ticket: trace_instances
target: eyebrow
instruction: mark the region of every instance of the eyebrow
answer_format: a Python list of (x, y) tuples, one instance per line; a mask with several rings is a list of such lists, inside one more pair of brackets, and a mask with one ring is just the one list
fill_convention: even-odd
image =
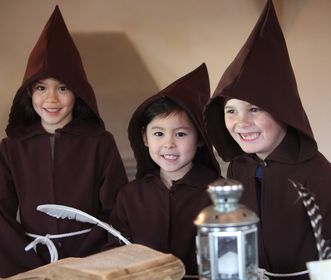
[(166, 130), (164, 128), (156, 126), (151, 127), (152, 130)]
[[(191, 130), (193, 129), (187, 126), (180, 126), (182, 127), (177, 127), (173, 130), (180, 130), (182, 129)], [(156, 126), (151, 127), (152, 130), (166, 130), (165, 128)]]
[(224, 106), (224, 109), (233, 108), (235, 107), (233, 106), (228, 105)]

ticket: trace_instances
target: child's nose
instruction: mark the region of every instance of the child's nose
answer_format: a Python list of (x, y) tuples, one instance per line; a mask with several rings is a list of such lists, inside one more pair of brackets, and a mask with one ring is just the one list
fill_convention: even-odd
[(52, 102), (57, 101), (57, 93), (56, 89), (54, 89), (50, 88), (48, 91), (47, 96), (47, 100), (48, 102)]
[(173, 148), (175, 145), (174, 137), (170, 136), (169, 136), (167, 137), (166, 138), (164, 143), (164, 147), (167, 148)]
[(244, 114), (240, 114), (238, 118), (238, 125), (241, 127), (246, 127), (251, 125), (251, 119), (249, 115), (249, 114), (242, 113)]

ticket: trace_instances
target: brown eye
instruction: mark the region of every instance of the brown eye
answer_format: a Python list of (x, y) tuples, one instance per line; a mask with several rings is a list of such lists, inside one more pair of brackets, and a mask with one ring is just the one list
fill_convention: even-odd
[(235, 112), (235, 110), (233, 109), (226, 109), (224, 110), (225, 114), (234, 114)]
[(33, 87), (33, 91), (45, 91), (46, 87), (42, 85), (36, 85)]
[(258, 112), (262, 110), (258, 107), (253, 107), (249, 110), (252, 112)]
[(176, 133), (176, 136), (179, 137), (183, 137), (187, 135), (187, 134), (183, 132), (180, 132)]
[(60, 88), (59, 86), (59, 91), (62, 92), (64, 92), (68, 90), (69, 89), (65, 86), (61, 86)]
[(163, 133), (161, 132), (156, 132), (154, 133), (153, 134), (153, 135), (161, 137), (159, 136), (163, 136)]

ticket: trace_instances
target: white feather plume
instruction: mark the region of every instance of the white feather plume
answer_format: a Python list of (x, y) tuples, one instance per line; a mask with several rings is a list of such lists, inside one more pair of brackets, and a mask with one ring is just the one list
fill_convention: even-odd
[(131, 244), (131, 242), (121, 235), (122, 234), (110, 225), (106, 223), (101, 221), (93, 216), (87, 213), (75, 208), (67, 206), (54, 204), (45, 204), (37, 206), (37, 210), (45, 213), (53, 217), (65, 219), (66, 218), (88, 223), (94, 224), (104, 229), (114, 236), (118, 238), (126, 244)]

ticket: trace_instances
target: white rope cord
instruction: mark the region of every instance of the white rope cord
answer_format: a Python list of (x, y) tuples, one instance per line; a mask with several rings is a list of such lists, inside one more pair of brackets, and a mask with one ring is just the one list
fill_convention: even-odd
[[(268, 280), (270, 279), (266, 276), (277, 277), (291, 277), (303, 275), (308, 273), (309, 271), (307, 270), (298, 272), (290, 273), (272, 273), (265, 270), (266, 269), (259, 268), (258, 271), (258, 279), (261, 280)], [(185, 275), (183, 278), (183, 279), (188, 278), (196, 279), (200, 279), (198, 275)]]
[(91, 231), (93, 229), (89, 228), (91, 229), (87, 229), (79, 231), (53, 235), (47, 234), (44, 236), (36, 234), (34, 234), (26, 232), (25, 234), (30, 237), (35, 238), (32, 242), (31, 242), (25, 247), (25, 251), (29, 251), (33, 248), (35, 252), (37, 244), (41, 244), (46, 245), (50, 254), (50, 262), (52, 263), (58, 260), (58, 252), (56, 247), (54, 243), (51, 239), (56, 239), (68, 237), (78, 235), (80, 235)]
[(300, 271), (301, 272), (287, 273), (272, 273), (265, 270), (266, 269), (259, 268), (259, 272), (263, 275), (261, 276), (265, 275), (275, 277), (291, 277), (298, 276), (306, 274), (310, 273), (309, 272), (308, 270)]

